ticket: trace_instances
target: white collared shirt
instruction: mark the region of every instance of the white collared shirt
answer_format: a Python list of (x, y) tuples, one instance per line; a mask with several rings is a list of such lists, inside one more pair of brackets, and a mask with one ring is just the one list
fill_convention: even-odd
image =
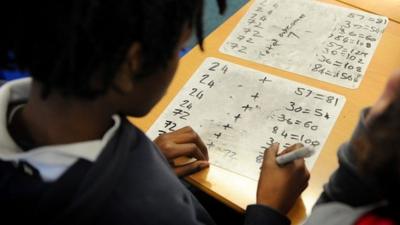
[(53, 145), (38, 147), (24, 152), (14, 141), (11, 137), (7, 129), (9, 118), (7, 118), (7, 110), (9, 103), (19, 101), (26, 101), (29, 96), (31, 82), (31, 78), (25, 78), (7, 83), (0, 87), (0, 159), (4, 161), (9, 161), (18, 162), (22, 160), (27, 162), (32, 166), (39, 171), (40, 175), (44, 181), (51, 182), (56, 180), (80, 158), (85, 159), (89, 161), (94, 162), (100, 154), (102, 150), (108, 142), (114, 135), (116, 131), (120, 126), (121, 120), (118, 115), (113, 115), (114, 125), (103, 135), (102, 139), (61, 145)]

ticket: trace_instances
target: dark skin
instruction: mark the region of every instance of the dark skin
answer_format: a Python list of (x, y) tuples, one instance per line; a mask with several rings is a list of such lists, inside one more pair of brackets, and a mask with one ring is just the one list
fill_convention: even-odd
[[(40, 94), (42, 89), (40, 83), (33, 81), (29, 100), (22, 110), (17, 113), (9, 126), (9, 131), (14, 140), (28, 141), (34, 146), (56, 145), (80, 142), (102, 138), (104, 134), (113, 124), (111, 117), (116, 114), (139, 117), (148, 113), (164, 94), (174, 75), (178, 65), (179, 57), (179, 50), (183, 48), (185, 43), (191, 35), (191, 30), (187, 26), (183, 31), (175, 52), (169, 62), (168, 67), (156, 74), (151, 74), (140, 80), (132, 79), (140, 70), (140, 46), (137, 42), (132, 44), (127, 54), (125, 62), (121, 65), (119, 73), (115, 77), (113, 84), (114, 88), (110, 88), (104, 95), (90, 101), (72, 97), (68, 98), (62, 96), (54, 90), (47, 99), (42, 99)], [(266, 151), (257, 192), (257, 203), (271, 207), (283, 214), (287, 213), (308, 183), (309, 174), (302, 159), (281, 167), (274, 162), (279, 147), (275, 145)], [(188, 126), (179, 130), (158, 137), (155, 142), (169, 161), (178, 176), (183, 176), (196, 172), (209, 166), (207, 148), (197, 133)], [(194, 157), (196, 161), (183, 165), (175, 165), (174, 160), (183, 156)], [(295, 146), (285, 151), (292, 151), (299, 146)], [(93, 85), (97, 85), (94, 80)]]
[[(110, 115), (112, 115), (112, 111), (104, 105), (102, 101), (96, 100), (92, 102), (82, 102), (65, 99), (61, 101), (62, 97), (52, 94), (45, 102), (40, 96), (40, 83), (34, 82), (32, 86), (30, 97), (25, 107), (16, 114), (12, 122), (9, 126), (9, 130), (14, 140), (22, 140), (26, 142), (32, 143), (33, 147), (48, 145), (65, 144), (90, 140), (99, 139), (112, 124), (112, 120), (110, 120)], [(81, 126), (76, 125), (81, 124)]]

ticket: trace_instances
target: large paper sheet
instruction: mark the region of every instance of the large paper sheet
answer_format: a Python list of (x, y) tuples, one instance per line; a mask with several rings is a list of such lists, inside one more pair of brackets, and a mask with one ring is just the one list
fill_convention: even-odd
[(388, 18), (354, 10), (314, 1), (306, 0), (256, 0), (250, 9), (220, 48), (221, 52), (241, 58), (295, 73), (352, 89), (358, 88), (362, 80), (384, 30), (388, 22)]
[(279, 142), (282, 149), (299, 142), (314, 147), (318, 153), (306, 160), (306, 165), (311, 169), (319, 154), (345, 102), (345, 98), (340, 95), (278, 77), (214, 58), (207, 58), (149, 130), (147, 134), (153, 139), (164, 133), (173, 131), (185, 126), (191, 126), (200, 136), (208, 147), (210, 162), (214, 165), (253, 179), (258, 179), (260, 166), (263, 158), (263, 151), (275, 142)]

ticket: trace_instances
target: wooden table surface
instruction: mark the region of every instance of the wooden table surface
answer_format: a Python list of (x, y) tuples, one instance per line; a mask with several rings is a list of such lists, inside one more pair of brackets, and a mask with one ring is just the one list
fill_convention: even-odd
[(386, 16), (392, 20), (396, 22), (400, 23), (400, 0), (337, 0), (339, 1), (358, 8), (369, 12)]
[[(382, 92), (386, 80), (395, 69), (400, 68), (400, 24), (391, 20), (385, 32), (369, 66), (364, 79), (358, 89), (352, 90), (323, 82), (281, 70), (222, 54), (217, 50), (247, 11), (253, 0), (246, 5), (205, 39), (205, 53), (196, 47), (180, 60), (180, 66), (172, 83), (167, 93), (148, 115), (142, 118), (130, 118), (130, 121), (140, 128), (145, 131), (150, 127), (195, 71), (207, 57), (215, 57), (268, 73), (340, 94), (346, 97), (346, 103), (315, 165), (312, 170), (309, 186), (289, 214), (293, 224), (299, 224), (310, 211), (321, 192), (323, 184), (327, 182), (330, 175), (338, 166), (336, 154), (338, 147), (350, 137), (359, 117), (359, 113), (361, 109), (372, 104)], [(214, 166), (210, 168), (190, 176), (187, 180), (212, 196), (238, 211), (243, 212), (246, 206), (255, 202), (257, 182)], [(350, 6), (334, 0), (322, 0), (325, 2), (340, 5), (346, 7)], [(363, 0), (346, 0), (350, 2), (368, 2)], [(378, 1), (392, 3), (398, 6), (398, 1), (389, 1)]]

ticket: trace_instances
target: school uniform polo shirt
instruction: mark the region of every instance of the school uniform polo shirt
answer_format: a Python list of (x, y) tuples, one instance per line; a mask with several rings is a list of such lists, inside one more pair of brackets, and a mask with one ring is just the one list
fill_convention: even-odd
[[(130, 224), (153, 225), (215, 225), (213, 219), (188, 189), (182, 184), (157, 146), (142, 132), (134, 126), (124, 117), (114, 118), (114, 126), (98, 142), (79, 143), (75, 145), (47, 146), (24, 153), (19, 148), (12, 140), (7, 131), (7, 122), (6, 109), (10, 101), (17, 101), (27, 99), (29, 89), (30, 79), (25, 79), (9, 83), (0, 88), (0, 210), (2, 217), (2, 221), (9, 221), (13, 224), (49, 224), (66, 225), (76, 224), (89, 225)], [(245, 225), (267, 224), (272, 225), (287, 225), (291, 222), (284, 216), (267, 206), (255, 205), (249, 205), (246, 212)], [(16, 162), (24, 160), (40, 173), (32, 176), (23, 168), (13, 166), (12, 162)], [(84, 150), (83, 146), (90, 147)]]
[(121, 121), (118, 115), (113, 116), (114, 123), (112, 127), (103, 135), (102, 139), (62, 145), (44, 146), (24, 151), (16, 144), (7, 131), (7, 126), (16, 112), (23, 107), (23, 104), (16, 106), (12, 110), (7, 118), (8, 105), (13, 102), (27, 101), (30, 90), (31, 78), (25, 78), (19, 80), (13, 81), (5, 84), (0, 90), (0, 159), (6, 161), (11, 161), (17, 163), (24, 162), (23, 168), (26, 173), (31, 174), (33, 173), (32, 169), (36, 169), (43, 180), (47, 182), (51, 182), (56, 180), (80, 158), (93, 162), (97, 159), (98, 156), (120, 125)]

